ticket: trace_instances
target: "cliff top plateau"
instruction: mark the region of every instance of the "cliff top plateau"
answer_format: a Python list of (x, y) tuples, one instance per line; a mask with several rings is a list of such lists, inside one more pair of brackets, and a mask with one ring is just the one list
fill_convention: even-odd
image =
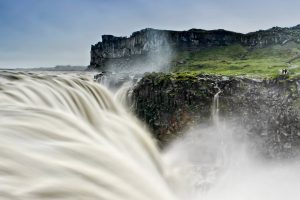
[(101, 42), (91, 46), (91, 58), (89, 70), (112, 71), (126, 71), (130, 70), (142, 72), (151, 71), (161, 71), (182, 72), (191, 71), (211, 74), (232, 75), (240, 75), (272, 77), (284, 73), (286, 69), (289, 76), (300, 76), (300, 25), (288, 28), (275, 27), (265, 30), (261, 30), (245, 34), (220, 29), (214, 30), (191, 29), (187, 31), (160, 30), (148, 28), (135, 32), (129, 37), (116, 37), (112, 35), (103, 35)]

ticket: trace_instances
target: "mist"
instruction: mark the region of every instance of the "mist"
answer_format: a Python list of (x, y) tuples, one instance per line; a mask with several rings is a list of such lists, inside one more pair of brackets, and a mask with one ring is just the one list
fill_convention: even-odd
[(277, 200), (287, 199), (291, 200), (296, 198), (299, 194), (298, 187), (300, 183), (300, 164), (298, 158), (282, 160), (271, 160), (263, 156), (261, 146), (259, 146), (256, 140), (251, 138), (250, 134), (241, 126), (227, 122), (222, 122), (221, 125), (208, 125), (202, 124), (187, 131), (184, 137), (180, 138), (175, 141), (164, 150), (164, 160), (171, 169), (169, 176), (175, 184), (173, 185), (179, 196), (183, 199), (230, 200), (264, 200), (268, 199)]

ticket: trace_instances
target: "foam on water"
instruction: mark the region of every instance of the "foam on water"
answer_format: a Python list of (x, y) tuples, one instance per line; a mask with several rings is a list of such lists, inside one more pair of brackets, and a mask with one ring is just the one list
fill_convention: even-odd
[(76, 78), (72, 76), (63, 77), (57, 76), (1, 72), (1, 77), (8, 81), (2, 81), (0, 87), (0, 199), (131, 199), (141, 200), (146, 199), (175, 199), (173, 194), (165, 179), (165, 170), (160, 160), (160, 155), (156, 146), (147, 132), (143, 130), (138, 122), (124, 110), (122, 106), (114, 100), (111, 94), (104, 87), (94, 83), (87, 78)]

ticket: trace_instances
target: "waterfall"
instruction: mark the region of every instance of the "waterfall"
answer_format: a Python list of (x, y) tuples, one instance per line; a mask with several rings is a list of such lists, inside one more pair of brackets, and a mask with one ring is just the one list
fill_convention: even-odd
[(129, 110), (131, 110), (133, 105), (132, 104), (132, 94), (134, 86), (141, 78), (141, 75), (137, 75), (137, 74), (133, 75), (128, 73), (118, 73), (120, 74), (114, 73), (101, 73), (94, 76), (94, 81), (99, 83), (103, 86), (109, 89), (114, 95), (115, 100), (119, 101), (125, 108), (129, 107)]
[(123, 105), (126, 107), (130, 106), (132, 102), (131, 103), (132, 91), (133, 86), (132, 82), (125, 82), (116, 92), (114, 95), (114, 98), (118, 101)]
[(0, 199), (9, 199), (13, 200), (20, 199), (78, 199), (145, 200), (151, 200), (155, 199), (170, 200), (176, 199), (168, 182), (167, 170), (161, 161), (161, 156), (149, 133), (143, 129), (139, 122), (126, 111), (112, 96), (104, 87), (92, 81), (89, 77), (65, 75), (43, 75), (20, 73), (1, 72), (0, 77), (0, 188)]
[(41, 74), (9, 72), (0, 72), (0, 199), (7, 200), (108, 200), (174, 200), (179, 199), (204, 200), (279, 200), (283, 199), (296, 200), (299, 195), (300, 169), (298, 162), (279, 163), (269, 162), (256, 158), (248, 152), (247, 141), (235, 139), (232, 135), (240, 136), (246, 130), (236, 125), (228, 125), (218, 124), (219, 102), (220, 87), (214, 96), (212, 110), (212, 115), (215, 123), (211, 126), (199, 125), (169, 146), (161, 153), (150, 134), (137, 119), (130, 114), (119, 101), (127, 95), (126, 84), (113, 96), (111, 92), (101, 85), (91, 80), (90, 75), (80, 74)]
[[(221, 127), (220, 125), (219, 108), (219, 96), (222, 91), (219, 87), (218, 84), (218, 82), (216, 80), (215, 87), (217, 90), (213, 98), (212, 111), (212, 115), (213, 125), (215, 129), (215, 140), (218, 141), (218, 150), (215, 157), (216, 161), (217, 164), (219, 168), (223, 168), (224, 169), (226, 164), (229, 162), (230, 157), (226, 156), (227, 150), (228, 152), (228, 146), (227, 148), (228, 143), (224, 141), (226, 140), (225, 137), (231, 137), (228, 135), (225, 136), (224, 131), (224, 126)], [(211, 166), (214, 167), (216, 166)]]
[(223, 91), (218, 87), (218, 83), (217, 82), (215, 86), (218, 91), (217, 92), (214, 96), (213, 99), (211, 114), (212, 118), (214, 124), (218, 125), (219, 123), (219, 94)]

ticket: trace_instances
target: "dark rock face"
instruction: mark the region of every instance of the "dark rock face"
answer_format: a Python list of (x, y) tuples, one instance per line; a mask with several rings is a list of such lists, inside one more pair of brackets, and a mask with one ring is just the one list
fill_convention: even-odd
[(294, 156), (298, 153), (300, 145), (300, 112), (299, 108), (300, 102), (300, 93), (299, 80), (286, 80), (276, 79), (268, 81), (257, 82), (249, 80), (240, 79), (224, 85), (223, 92), (220, 97), (220, 111), (222, 116), (233, 119), (244, 126), (249, 133), (263, 141), (262, 145), (266, 145), (267, 146), (265, 154), (271, 157), (281, 157)]
[(123, 37), (115, 37), (111, 35), (102, 35), (102, 41), (91, 47), (91, 60), (90, 64), (89, 69), (95, 69), (104, 70), (108, 67), (113, 68), (120, 69), (137, 64), (149, 62), (154, 62), (153, 65), (158, 65), (153, 57), (158, 56), (162, 51), (166, 52), (169, 51), (168, 36), (168, 32), (158, 30), (150, 29), (145, 29), (138, 32), (133, 33), (129, 38)]
[(159, 74), (154, 73), (145, 76), (134, 89), (133, 94), (133, 98), (135, 102), (135, 111), (139, 117), (147, 123), (155, 135), (163, 144), (167, 143), (173, 138), (177, 136), (186, 126), (205, 122), (210, 123), (212, 118), (211, 113), (213, 98), (218, 90), (217, 85), (222, 91), (219, 98), (220, 117), (242, 125), (252, 137), (258, 137), (262, 145), (268, 146), (263, 153), (269, 157), (283, 157), (292, 156), (298, 153), (300, 142), (300, 80), (291, 80), (278, 78), (273, 80), (256, 81), (243, 78), (231, 78), (215, 76), (208, 76), (202, 75), (187, 77), (175, 77), (171, 75)]
[(146, 29), (133, 33), (129, 38), (125, 37), (117, 37), (110, 35), (102, 35), (102, 42), (92, 45), (91, 50), (91, 59), (89, 69), (105, 70), (109, 67), (120, 69), (135, 65), (137, 63), (143, 63), (147, 61), (155, 62), (152, 64), (156, 66), (155, 59), (148, 59), (150, 54), (160, 55), (167, 52), (174, 51), (198, 51), (210, 47), (223, 46), (235, 44), (240, 44), (252, 48), (259, 48), (275, 44), (283, 44), (289, 41), (300, 43), (300, 26), (296, 26), (291, 28), (283, 28), (275, 27), (269, 30), (261, 31), (245, 34), (237, 33), (224, 30), (217, 30), (209, 31), (198, 29), (193, 29), (186, 31), (172, 31), (166, 30)]
[(137, 113), (140, 119), (143, 119), (151, 128), (157, 137), (162, 143), (166, 143), (170, 138), (175, 137), (180, 130), (193, 121), (205, 121), (209, 120), (212, 101), (213, 97), (216, 92), (215, 83), (214, 79), (199, 78), (181, 79), (179, 78), (174, 80), (170, 76), (162, 74), (157, 74), (153, 73), (145, 76), (134, 89), (133, 96)]

